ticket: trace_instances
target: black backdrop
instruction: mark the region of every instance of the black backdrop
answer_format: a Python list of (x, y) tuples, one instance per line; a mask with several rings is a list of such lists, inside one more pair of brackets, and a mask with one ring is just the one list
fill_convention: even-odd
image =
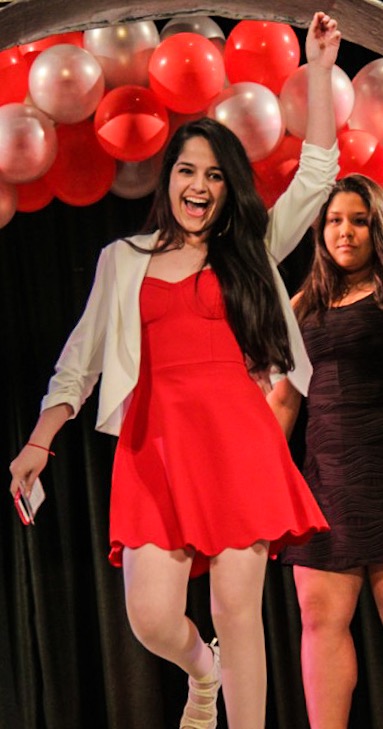
[[(109, 194), (98, 203), (84, 208), (69, 207), (55, 200), (42, 211), (31, 214), (18, 213), (0, 233), (0, 298), (2, 402), (0, 464), (0, 729), (176, 729), (186, 695), (186, 676), (169, 664), (148, 654), (133, 638), (125, 617), (121, 572), (108, 565), (108, 516), (110, 476), (115, 440), (94, 431), (97, 391), (92, 395), (76, 420), (69, 422), (53, 443), (57, 456), (51, 459), (42, 479), (48, 496), (33, 527), (23, 528), (17, 517), (10, 497), (8, 464), (31, 433), (54, 361), (81, 312), (90, 289), (100, 248), (115, 238), (141, 229), (151, 198), (130, 202)], [(265, 587), (264, 610), (269, 678), (267, 729), (307, 729), (299, 662), (300, 621), (291, 571), (277, 562), (269, 564)], [(351, 729), (380, 729), (383, 725), (383, 634), (367, 584), (352, 626), (359, 655), (360, 676), (352, 710)], [(190, 582), (188, 612), (196, 620), (206, 640), (212, 639), (213, 631), (209, 615), (209, 585), (207, 575)], [(284, 264), (282, 272), (292, 294), (311, 256), (310, 234)], [(343, 43), (338, 65), (351, 75), (376, 56), (351, 44)], [(302, 456), (304, 413), (291, 443), (298, 464)], [(220, 698), (219, 729), (226, 728), (224, 709)]]

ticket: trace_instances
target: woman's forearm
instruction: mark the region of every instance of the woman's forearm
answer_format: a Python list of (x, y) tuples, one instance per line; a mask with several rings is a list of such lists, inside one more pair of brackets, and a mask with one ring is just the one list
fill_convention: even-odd
[(42, 411), (30, 436), (29, 440), (34, 443), (49, 448), (55, 435), (56, 435), (73, 413), (73, 408), (66, 403), (63, 403), (46, 409)]

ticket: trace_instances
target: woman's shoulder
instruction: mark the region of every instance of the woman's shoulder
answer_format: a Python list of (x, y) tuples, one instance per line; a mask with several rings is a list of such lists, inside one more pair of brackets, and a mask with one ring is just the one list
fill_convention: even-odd
[(110, 255), (117, 251), (125, 251), (128, 256), (130, 252), (134, 253), (135, 248), (141, 248), (145, 250), (149, 250), (155, 246), (157, 242), (159, 234), (159, 230), (153, 233), (147, 234), (137, 234), (132, 236), (122, 237), (115, 240), (106, 245), (102, 250), (102, 252)]

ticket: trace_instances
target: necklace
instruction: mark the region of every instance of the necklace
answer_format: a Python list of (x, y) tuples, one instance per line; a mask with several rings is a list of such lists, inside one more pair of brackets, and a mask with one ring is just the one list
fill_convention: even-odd
[(345, 283), (340, 297), (342, 300), (352, 293), (368, 290), (371, 286), (372, 282), (372, 274), (370, 273), (367, 277), (355, 283)]

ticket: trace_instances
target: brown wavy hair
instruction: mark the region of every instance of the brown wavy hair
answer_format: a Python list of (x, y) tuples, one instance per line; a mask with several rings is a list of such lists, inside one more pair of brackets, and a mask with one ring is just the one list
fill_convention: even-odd
[(359, 174), (351, 174), (336, 182), (326, 202), (322, 207), (315, 226), (315, 244), (313, 261), (309, 272), (302, 286), (294, 308), (297, 317), (300, 324), (311, 314), (316, 314), (320, 321), (324, 313), (336, 301), (340, 299), (344, 292), (346, 272), (334, 260), (326, 248), (324, 237), (324, 230), (326, 222), (328, 209), (335, 196), (340, 193), (356, 193), (362, 198), (369, 212), (369, 228), (371, 241), (373, 245), (374, 253), (372, 264), (372, 275), (375, 288), (374, 297), (378, 306), (383, 309), (383, 189), (378, 183), (366, 176)]

